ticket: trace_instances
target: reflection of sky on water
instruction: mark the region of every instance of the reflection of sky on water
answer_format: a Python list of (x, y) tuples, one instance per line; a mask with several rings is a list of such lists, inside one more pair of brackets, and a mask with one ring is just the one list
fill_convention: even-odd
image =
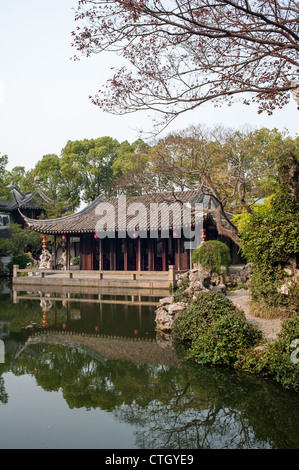
[(37, 386), (34, 377), (27, 375), (19, 377), (7, 372), (4, 376), (6, 390), (9, 396), (8, 404), (0, 406), (0, 448), (4, 449), (29, 448), (37, 449), (56, 448), (95, 448), (110, 449), (116, 448), (123, 449), (135, 448), (135, 438), (130, 426), (115, 419), (113, 414), (98, 409), (88, 410), (81, 408), (70, 409), (63, 397), (62, 392), (48, 392)]

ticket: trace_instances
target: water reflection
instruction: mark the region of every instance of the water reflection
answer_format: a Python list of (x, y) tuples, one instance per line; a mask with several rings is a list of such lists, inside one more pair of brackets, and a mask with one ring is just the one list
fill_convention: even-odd
[[(136, 447), (150, 449), (283, 448), (299, 448), (297, 428), (299, 418), (298, 395), (283, 390), (275, 384), (255, 376), (237, 372), (224, 368), (210, 368), (183, 361), (183, 347), (162, 342), (155, 336), (153, 306), (116, 304), (113, 298), (112, 303), (79, 302), (83, 299), (50, 299), (52, 305), (47, 311), (39, 300), (19, 299), (14, 305), (12, 299), (1, 297), (1, 317), (10, 323), (10, 335), (4, 340), (7, 347), (5, 364), (0, 364), (0, 373), (9, 372), (17, 376), (34, 376), (38, 387), (53, 393), (61, 392), (70, 410), (81, 409), (88, 411), (101, 410), (110, 415), (129, 432), (133, 433)], [(5, 389), (5, 381), (0, 377), (0, 404), (6, 405), (10, 399)], [(44, 311), (47, 316), (47, 326), (42, 326)], [(100, 326), (100, 331), (95, 331), (95, 325)], [(134, 333), (138, 326), (138, 336)]]
[[(165, 296), (165, 291), (149, 291), (142, 295), (140, 293), (124, 291), (120, 289), (112, 294), (107, 293), (107, 289), (91, 288), (85, 288), (80, 290), (62, 289), (53, 291), (50, 286), (41, 290), (23, 292), (17, 286), (13, 291), (13, 300), (15, 304), (21, 303), (26, 305), (35, 301), (39, 303), (42, 314), (42, 320), (38, 325), (48, 330), (58, 329), (71, 332), (123, 336), (128, 337), (155, 338), (155, 327), (153, 311), (159, 300), (159, 294)], [(36, 320), (26, 327), (37, 326)]]

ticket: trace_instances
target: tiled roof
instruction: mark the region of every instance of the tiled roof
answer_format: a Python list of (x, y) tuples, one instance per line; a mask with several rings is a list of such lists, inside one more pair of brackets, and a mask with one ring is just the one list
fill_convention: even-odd
[(40, 190), (24, 194), (13, 184), (10, 184), (9, 187), (11, 191), (12, 197), (10, 200), (4, 201), (0, 201), (0, 211), (5, 211), (11, 212), (19, 208), (24, 209), (42, 209), (44, 204), (50, 202), (49, 198)]
[[(137, 230), (148, 230), (151, 228), (164, 229), (163, 224), (169, 222), (169, 228), (181, 226), (183, 219), (183, 212), (182, 208), (184, 204), (188, 207), (194, 207), (195, 203), (202, 204), (204, 208), (210, 209), (214, 209), (218, 206), (212, 196), (205, 195), (200, 191), (191, 191), (177, 192), (173, 194), (160, 193), (131, 197), (105, 198), (104, 196), (100, 196), (88, 206), (80, 212), (67, 216), (55, 219), (41, 220), (27, 218), (20, 211), (29, 227), (35, 231), (46, 234), (65, 234), (94, 233), (99, 230), (99, 226), (103, 224), (104, 218), (108, 226), (116, 231), (128, 229)], [(151, 218), (151, 211), (155, 210), (157, 204), (162, 204), (157, 220), (158, 225), (153, 228), (153, 221), (156, 218)], [(179, 216), (172, 216), (171, 207), (178, 209), (175, 213)], [(123, 219), (126, 212), (126, 225)], [(194, 224), (194, 215), (191, 221)], [(177, 206), (172, 206), (175, 202)]]

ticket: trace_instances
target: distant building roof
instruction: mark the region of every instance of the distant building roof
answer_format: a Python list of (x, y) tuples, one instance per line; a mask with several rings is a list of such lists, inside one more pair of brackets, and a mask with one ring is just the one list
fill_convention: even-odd
[(32, 192), (27, 193), (23, 194), (16, 185), (12, 182), (7, 186), (11, 191), (12, 196), (11, 199), (4, 201), (0, 201), (0, 211), (11, 212), (18, 209), (43, 209), (43, 205), (50, 202), (49, 198), (39, 189)]
[(39, 188), (33, 192), (23, 194), (12, 180), (8, 187), (11, 192), (11, 199), (3, 201), (0, 200), (0, 239), (7, 239), (11, 238), (12, 234), (8, 224), (16, 222), (18, 223), (23, 221), (19, 214), (19, 210), (23, 210), (38, 211), (39, 214), (44, 208), (44, 204), (50, 202), (49, 198), (42, 192)]

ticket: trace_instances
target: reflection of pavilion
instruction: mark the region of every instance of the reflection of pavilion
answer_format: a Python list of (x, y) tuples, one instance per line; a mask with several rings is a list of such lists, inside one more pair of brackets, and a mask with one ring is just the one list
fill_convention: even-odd
[(33, 354), (34, 345), (39, 345), (54, 344), (87, 352), (98, 361), (111, 360), (127, 360), (136, 363), (144, 363), (161, 365), (174, 366), (179, 364), (179, 360), (172, 346), (168, 343), (160, 343), (150, 340), (126, 338), (121, 338), (113, 336), (102, 336), (82, 335), (71, 332), (66, 333), (46, 331), (48, 332), (29, 337), (23, 347), (17, 351), (15, 358), (16, 361), (24, 352), (30, 350)]
[(142, 296), (137, 292), (130, 292), (126, 289), (111, 289), (111, 293), (106, 288), (81, 288), (57, 289), (53, 286), (46, 286), (42, 289), (37, 286), (30, 291), (24, 291), (21, 286), (13, 286), (13, 297), (14, 303), (32, 301), (37, 303), (40, 307), (40, 315), (30, 324), (23, 328), (32, 334), (41, 328), (46, 329), (48, 333), (53, 330), (65, 333), (72, 331), (76, 334), (114, 335), (118, 337), (137, 338), (143, 338), (147, 339), (156, 337), (154, 311), (161, 297), (161, 292), (165, 297), (165, 291), (158, 291), (149, 289), (142, 292)]
[[(60, 288), (56, 286), (39, 286), (35, 288), (33, 285), (31, 290), (24, 293), (24, 286), (13, 285), (13, 300), (15, 304), (22, 300), (40, 300), (40, 305), (47, 304), (51, 308), (53, 302), (62, 301), (69, 303), (74, 302), (90, 303), (90, 302), (102, 304), (127, 305), (148, 305), (157, 306), (158, 299), (165, 296), (165, 289), (142, 289), (142, 296), (134, 291), (130, 292), (128, 289), (116, 288), (109, 288), (70, 286)], [(122, 299), (118, 299), (121, 295)]]

